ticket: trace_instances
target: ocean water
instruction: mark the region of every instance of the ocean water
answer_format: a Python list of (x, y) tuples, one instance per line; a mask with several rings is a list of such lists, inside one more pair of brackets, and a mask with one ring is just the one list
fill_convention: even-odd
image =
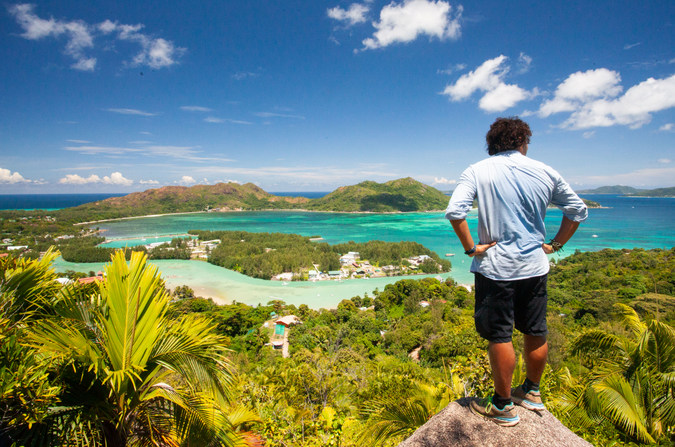
[[(469, 271), (470, 259), (463, 255), (463, 250), (442, 212), (386, 214), (318, 213), (288, 211), (271, 211), (267, 212), (241, 212), (188, 214), (129, 219), (96, 224), (113, 246), (137, 245), (143, 237), (148, 242), (169, 235), (182, 234), (191, 229), (297, 233), (307, 236), (321, 236), (325, 242), (332, 244), (349, 241), (364, 242), (370, 240), (399, 241), (407, 240), (419, 242), (441, 255), (456, 254), (445, 258), (452, 262), (453, 268), (449, 276), (461, 283), (471, 284), (474, 278)], [(335, 306), (343, 299), (380, 289), (400, 278), (388, 278), (337, 282), (295, 283), (286, 284), (254, 279), (202, 262), (169, 260), (155, 262), (170, 287), (186, 284), (196, 290), (199, 295), (211, 297), (222, 302), (237, 301), (249, 304), (265, 303), (272, 299), (282, 299), (289, 303), (298, 304), (304, 303), (314, 308)], [(675, 198), (632, 198), (608, 195), (584, 195), (584, 197), (601, 203), (606, 208), (589, 210), (589, 219), (581, 225), (573, 239), (566, 245), (563, 253), (551, 257), (567, 256), (576, 250), (593, 251), (609, 248), (672, 248), (675, 244)], [(551, 238), (555, 235), (562, 216), (558, 209), (550, 209), (546, 217), (547, 232)], [(60, 270), (71, 269), (86, 271), (100, 269), (101, 265), (73, 265), (60, 260), (57, 266)], [(475, 236), (476, 216), (475, 211), (467, 218)]]
[(32, 210), (36, 209), (53, 210), (77, 206), (82, 204), (105, 199), (112, 197), (118, 197), (126, 194), (122, 194), (97, 193), (95, 194), (13, 194), (9, 195), (5, 194), (0, 194), (0, 210)]

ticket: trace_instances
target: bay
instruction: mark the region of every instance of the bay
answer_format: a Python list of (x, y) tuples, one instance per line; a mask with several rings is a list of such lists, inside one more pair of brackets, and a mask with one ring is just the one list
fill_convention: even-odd
[[(449, 276), (460, 283), (471, 284), (474, 279), (469, 271), (470, 259), (463, 254), (463, 250), (442, 212), (380, 214), (325, 213), (287, 211), (244, 212), (181, 214), (103, 222), (97, 224), (112, 246), (131, 246), (150, 242), (174, 234), (183, 234), (190, 230), (240, 230), (254, 232), (272, 232), (295, 233), (307, 236), (321, 236), (329, 245), (349, 241), (364, 242), (369, 240), (400, 241), (406, 240), (419, 242), (441, 255), (456, 254), (447, 258), (454, 266)], [(236, 301), (254, 305), (278, 298), (296, 305), (304, 303), (314, 308), (335, 306), (343, 299), (372, 292), (376, 287), (382, 290), (385, 285), (397, 281), (400, 277), (363, 280), (329, 281), (313, 283), (283, 283), (253, 279), (203, 262), (170, 260), (166, 261), (152, 261), (160, 268), (169, 288), (185, 284), (196, 290), (198, 295), (211, 297), (221, 302)], [(589, 210), (589, 219), (581, 225), (575, 236), (565, 247), (565, 252), (550, 256), (554, 259), (571, 254), (576, 250), (595, 251), (605, 248), (672, 248), (675, 244), (675, 198), (636, 198), (607, 195), (584, 195), (584, 197), (601, 203), (605, 208)], [(547, 233), (553, 238), (563, 215), (556, 209), (550, 209), (546, 219)], [(60, 271), (68, 269), (84, 271), (101, 269), (101, 265), (73, 265), (61, 260), (56, 265)], [(467, 219), (472, 231), (476, 235), (476, 213), (472, 212)]]

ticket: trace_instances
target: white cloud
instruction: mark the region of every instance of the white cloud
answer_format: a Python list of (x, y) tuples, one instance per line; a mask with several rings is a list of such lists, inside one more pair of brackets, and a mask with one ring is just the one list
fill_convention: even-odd
[(56, 38), (65, 35), (67, 40), (64, 52), (76, 61), (71, 67), (78, 70), (87, 71), (93, 71), (96, 65), (96, 58), (88, 57), (85, 56), (85, 50), (93, 47), (93, 40), (92, 31), (88, 25), (81, 21), (63, 21), (52, 18), (46, 20), (39, 17), (33, 13), (34, 5), (26, 4), (18, 4), (9, 7), (10, 14), (14, 16), (19, 25), (23, 28), (24, 32), (21, 36), (30, 40), (38, 40), (43, 38), (52, 37)]
[(352, 3), (349, 8), (345, 10), (337, 6), (327, 10), (328, 17), (346, 23), (349, 27), (366, 21), (366, 16), (370, 9), (368, 5), (356, 3)]
[(661, 158), (657, 160), (658, 163), (663, 164), (667, 164), (671, 163), (671, 160), (667, 158)]
[(675, 123), (669, 123), (665, 124), (660, 127), (659, 128), (660, 131), (671, 131), (675, 130)]
[(410, 42), (423, 35), (442, 40), (449, 38), (454, 39), (460, 37), (460, 21), (463, 8), (459, 6), (455, 8), (455, 14), (451, 15), (451, 4), (441, 0), (405, 0), (401, 3), (393, 2), (383, 8), (380, 13), (380, 21), (372, 23), (376, 30), (372, 37), (363, 40), (364, 50), (382, 48), (395, 43), (403, 43)]
[(205, 118), (204, 121), (208, 123), (227, 123), (238, 124), (251, 125), (254, 123), (247, 121), (239, 120), (227, 119), (215, 117), (210, 116), (210, 117)]
[(159, 183), (159, 181), (153, 180), (140, 180), (139, 183), (143, 185), (158, 185)]
[(251, 72), (241, 71), (234, 73), (231, 77), (234, 79), (239, 81), (241, 80), (258, 77), (261, 74), (256, 72)]
[(79, 144), (88, 144), (91, 142), (86, 140), (69, 139), (68, 138), (67, 142)]
[(199, 106), (181, 106), (180, 109), (184, 111), (195, 112), (211, 112), (214, 111), (210, 108)]
[(20, 173), (16, 172), (12, 172), (8, 169), (0, 168), (0, 184), (4, 184), (27, 183), (32, 181), (24, 178)]
[(626, 50), (628, 50), (640, 45), (641, 45), (641, 42), (637, 42), (637, 43), (628, 44), (624, 45), (623, 49)]
[(254, 113), (254, 115), (262, 118), (269, 118), (273, 117), (288, 118), (301, 119), (305, 119), (305, 117), (304, 116), (288, 114), (284, 114), (271, 112), (256, 112), (258, 113)]
[(596, 131), (588, 131), (583, 133), (583, 138), (588, 139), (593, 138), (591, 137), (595, 136)]
[(609, 98), (617, 95), (623, 90), (619, 84), (621, 80), (619, 73), (603, 68), (582, 72), (577, 72), (572, 74), (557, 87), (553, 98), (544, 102), (540, 107), (538, 114), (542, 117), (547, 117), (555, 113), (573, 111), (577, 109), (581, 104), (600, 98)]
[(624, 95), (613, 98), (612, 96), (618, 94), (622, 87), (609, 85), (602, 97), (585, 96), (578, 100), (571, 99), (569, 103), (573, 105), (572, 111), (571, 115), (560, 127), (572, 129), (583, 129), (595, 127), (607, 127), (615, 125), (624, 125), (633, 128), (638, 128), (650, 122), (653, 113), (675, 107), (675, 74), (665, 79), (658, 79), (650, 78), (628, 89)]
[(86, 55), (87, 51), (95, 51), (94, 39), (109, 39), (102, 46), (111, 47), (110, 37), (125, 41), (132, 41), (138, 43), (141, 47), (140, 52), (135, 55), (132, 61), (132, 65), (146, 65), (156, 69), (170, 66), (176, 63), (178, 58), (184, 53), (185, 49), (177, 47), (172, 42), (162, 38), (155, 38), (139, 32), (144, 26), (140, 24), (134, 25), (124, 25), (108, 20), (95, 25), (89, 24), (81, 20), (58, 20), (53, 18), (45, 19), (41, 18), (34, 13), (34, 5), (26, 4), (18, 4), (9, 7), (9, 11), (24, 31), (21, 36), (30, 40), (37, 40), (50, 37), (55, 38), (66, 36), (64, 53), (76, 60), (70, 67), (82, 71), (93, 71), (97, 63), (97, 58)]
[(195, 179), (191, 176), (183, 175), (178, 183), (185, 185), (190, 185), (196, 183)]
[(456, 184), (456, 180), (448, 179), (444, 177), (434, 177), (434, 181), (433, 181), (432, 185), (452, 185)]
[(59, 180), (59, 183), (64, 184), (74, 184), (79, 185), (93, 183), (99, 183), (101, 180), (99, 176), (93, 174), (86, 178), (76, 174), (69, 174)]
[(134, 148), (117, 147), (101, 146), (68, 146), (63, 148), (69, 151), (78, 152), (83, 154), (94, 155), (118, 155), (135, 152), (140, 152), (140, 149)]
[(69, 174), (59, 180), (59, 184), (71, 184), (80, 185), (98, 183), (108, 184), (112, 185), (129, 186), (133, 184), (133, 181), (125, 178), (120, 172), (114, 172), (109, 176), (105, 176), (102, 178), (97, 175), (93, 174), (86, 178), (76, 174)]
[(125, 108), (109, 108), (103, 110), (115, 113), (129, 115), (148, 116), (156, 116), (157, 114), (155, 113), (147, 112), (135, 109)]
[(530, 92), (514, 84), (507, 84), (503, 81), (509, 70), (506, 56), (501, 55), (496, 58), (487, 60), (473, 71), (463, 75), (453, 84), (447, 85), (442, 94), (448, 95), (452, 101), (458, 101), (465, 100), (477, 91), (485, 92), (479, 103), (479, 107), (488, 112), (496, 112), (506, 110), (521, 101), (532, 97), (538, 93), (536, 91)]
[(518, 72), (522, 74), (528, 72), (532, 63), (533, 58), (522, 52), (519, 54), (518, 61)]
[(128, 186), (132, 185), (133, 181), (124, 177), (120, 172), (114, 172), (109, 176), (103, 176), (102, 183), (115, 185)]
[(442, 74), (449, 75), (453, 73), (458, 71), (462, 71), (466, 68), (466, 64), (460, 63), (457, 64), (449, 66), (445, 69), (439, 69), (437, 70), (437, 74)]

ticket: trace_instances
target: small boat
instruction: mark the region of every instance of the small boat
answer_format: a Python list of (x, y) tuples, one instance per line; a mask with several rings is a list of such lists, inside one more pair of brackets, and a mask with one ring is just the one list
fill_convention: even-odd
[(447, 257), (451, 257), (456, 255), (453, 253), (446, 253), (445, 256)]
[(594, 238), (598, 238), (599, 236), (596, 234), (594, 234), (590, 237)]

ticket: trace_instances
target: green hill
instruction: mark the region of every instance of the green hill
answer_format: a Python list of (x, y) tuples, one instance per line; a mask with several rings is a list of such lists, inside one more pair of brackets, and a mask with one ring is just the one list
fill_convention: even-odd
[(120, 197), (115, 197), (61, 210), (54, 213), (61, 220), (72, 222), (87, 222), (128, 217), (186, 212), (244, 210), (293, 209), (304, 209), (320, 211), (367, 212), (425, 211), (443, 209), (447, 206), (448, 197), (434, 188), (410, 178), (404, 178), (381, 184), (371, 181), (363, 182), (357, 185), (341, 187), (321, 199), (310, 199), (302, 197), (283, 197), (270, 194), (253, 184), (221, 183), (214, 185), (198, 185), (190, 187), (170, 186), (133, 193)]
[(648, 190), (641, 190), (634, 193), (629, 194), (630, 196), (647, 197), (675, 197), (675, 187), (670, 187), (666, 188), (660, 188)]
[(308, 209), (322, 211), (363, 212), (391, 212), (402, 211), (406, 212), (438, 210), (447, 208), (449, 198), (439, 190), (408, 177), (379, 184), (373, 181), (366, 181), (355, 185), (341, 187), (329, 194), (321, 198), (312, 200), (304, 206)]
[(120, 197), (115, 197), (62, 210), (56, 213), (60, 218), (73, 221), (90, 221), (156, 214), (160, 214), (214, 210), (226, 211), (231, 210), (288, 209), (297, 208), (310, 200), (302, 197), (279, 197), (268, 193), (252, 183), (242, 185), (235, 183), (219, 183), (215, 185), (198, 185), (190, 187), (176, 186), (170, 186), (133, 193)]
[(612, 186), (603, 186), (598, 188), (579, 191), (577, 193), (590, 194), (634, 194), (640, 192), (641, 190), (628, 186), (618, 185), (614, 185)]

